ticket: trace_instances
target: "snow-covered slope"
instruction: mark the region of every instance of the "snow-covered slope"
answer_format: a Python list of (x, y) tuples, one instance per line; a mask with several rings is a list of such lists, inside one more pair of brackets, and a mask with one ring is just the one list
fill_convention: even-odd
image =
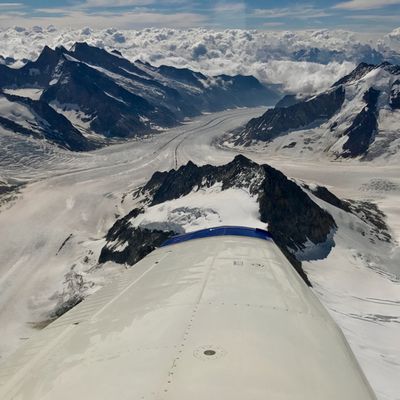
[(398, 158), (400, 146), (400, 67), (386, 63), (378, 65), (361, 64), (351, 73), (340, 79), (328, 90), (311, 97), (301, 98), (286, 97), (273, 109), (269, 109), (260, 117), (249, 121), (243, 129), (234, 132), (226, 137), (226, 145), (260, 146), (269, 153), (276, 152), (293, 156), (308, 157), (327, 155), (332, 158), (351, 158), (360, 157), (364, 160)]
[(25, 94), (25, 96), (18, 96), (0, 91), (0, 133), (3, 137), (5, 133), (14, 134), (19, 134), (37, 139), (44, 139), (49, 142), (56, 144), (60, 147), (68, 150), (77, 151), (87, 151), (95, 149), (96, 145), (85, 138), (78, 129), (77, 130), (68, 119), (58, 113), (44, 101), (32, 99), (32, 91), (16, 91), (20, 94)]

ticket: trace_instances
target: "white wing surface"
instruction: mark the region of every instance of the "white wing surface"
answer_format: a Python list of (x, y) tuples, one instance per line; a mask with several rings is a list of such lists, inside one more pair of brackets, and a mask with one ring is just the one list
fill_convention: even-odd
[(309, 288), (303, 282), (272, 240), (228, 235), (191, 240), (159, 248), (112, 282), (41, 331), (14, 354), (0, 369), (0, 399), (5, 400), (140, 400), (255, 399), (294, 400), (368, 400), (375, 397), (342, 333)]

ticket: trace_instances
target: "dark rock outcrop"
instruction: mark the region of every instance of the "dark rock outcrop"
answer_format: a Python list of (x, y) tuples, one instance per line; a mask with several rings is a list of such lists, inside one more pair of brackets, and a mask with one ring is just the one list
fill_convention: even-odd
[(258, 200), (259, 204), (260, 216), (261, 221), (268, 223), (268, 228), (278, 245), (293, 251), (298, 251), (304, 249), (305, 243), (309, 240), (315, 244), (319, 244), (325, 242), (331, 230), (337, 227), (332, 217), (315, 203), (309, 197), (296, 183), (290, 180), (283, 174), (279, 171), (267, 165), (263, 165), (266, 177), (262, 185)]
[(302, 99), (293, 94), (289, 95), (286, 95), (276, 103), (275, 108), (286, 108), (294, 105), (304, 100), (305, 99)]
[(341, 86), (319, 95), (285, 108), (276, 108), (267, 110), (261, 117), (250, 120), (245, 127), (236, 141), (237, 144), (248, 144), (253, 140), (269, 141), (282, 134), (308, 126), (317, 123), (321, 124), (331, 118), (341, 107), (344, 101), (344, 90)]
[[(260, 220), (268, 224), (268, 229), (276, 243), (305, 281), (310, 284), (301, 266), (301, 262), (296, 257), (296, 253), (300, 252), (311, 243), (315, 246), (325, 243), (336, 228), (335, 222), (329, 213), (321, 208), (296, 184), (279, 171), (267, 165), (260, 165), (239, 154), (232, 162), (222, 166), (215, 166), (209, 165), (197, 166), (191, 162), (177, 170), (173, 170), (166, 172), (156, 172), (152, 177), (141, 189), (134, 193), (134, 197), (141, 199), (142, 208), (136, 208), (130, 213), (116, 222), (107, 235), (107, 245), (103, 248), (100, 263), (110, 259), (116, 262), (130, 264), (137, 261), (139, 253), (143, 256), (177, 231), (165, 231), (149, 230), (144, 227), (133, 227), (130, 221), (146, 211), (146, 207), (151, 206), (182, 197), (194, 191), (211, 187), (217, 183), (221, 185), (221, 190), (226, 190), (230, 188), (240, 188), (248, 190), (251, 195), (256, 196), (259, 206)], [(116, 250), (120, 244), (129, 243), (122, 252)]]
[(365, 155), (371, 143), (373, 142), (375, 134), (378, 128), (377, 112), (376, 107), (380, 91), (370, 88), (364, 95), (364, 100), (367, 104), (358, 115), (357, 115), (352, 124), (344, 133), (348, 138), (343, 147), (344, 152), (342, 154), (343, 157), (353, 157)]
[(66, 62), (57, 83), (52, 85), (42, 93), (41, 99), (49, 103), (56, 102), (60, 104), (74, 104), (91, 119), (90, 126), (92, 131), (108, 137), (123, 137), (138, 136), (143, 133), (152, 131), (150, 121), (158, 126), (169, 127), (175, 125), (177, 121), (172, 113), (167, 109), (160, 107), (156, 107), (143, 98), (132, 93), (115, 83), (112, 79), (83, 63)]
[[(132, 227), (129, 222), (133, 218), (140, 214), (143, 210), (139, 209), (134, 209), (127, 215), (116, 222), (108, 232), (106, 238), (108, 245), (103, 247), (100, 255), (99, 262), (103, 263), (109, 261), (131, 265), (135, 264), (165, 241), (177, 233), (170, 231), (152, 230), (139, 227)], [(118, 249), (119, 243), (124, 243), (125, 247), (121, 250)], [(114, 246), (109, 244), (114, 242)]]
[(232, 187), (241, 188), (248, 188), (251, 194), (257, 193), (261, 181), (264, 177), (264, 172), (262, 167), (241, 155), (237, 155), (233, 161), (225, 165), (221, 166), (204, 165), (199, 167), (190, 161), (186, 165), (181, 167), (177, 170), (173, 170), (166, 172), (156, 172), (148, 182), (136, 195), (141, 194), (147, 196), (150, 200), (149, 204), (153, 205), (162, 203), (166, 201), (175, 199), (188, 194), (196, 187), (210, 187), (218, 182), (222, 182), (222, 191)]
[(377, 240), (388, 242), (394, 241), (391, 235), (390, 230), (386, 222), (386, 216), (379, 208), (376, 204), (371, 202), (365, 201), (353, 201), (348, 202), (350, 210), (353, 214), (358, 216), (359, 218), (370, 226), (371, 232), (375, 237), (375, 238), (371, 240), (372, 244)]
[[(138, 227), (124, 230), (123, 236), (126, 236), (126, 240), (128, 244), (126, 248), (121, 251), (114, 250), (104, 246), (100, 255), (99, 262), (103, 263), (109, 261), (113, 261), (119, 263), (125, 263), (132, 266), (158, 247), (169, 238), (175, 235), (177, 233), (171, 231), (167, 232), (159, 230), (155, 230)], [(113, 235), (107, 235), (107, 240), (111, 239)], [(122, 238), (118, 236), (117, 237), (119, 241)]]
[(82, 61), (93, 66), (97, 66), (118, 74), (120, 74), (129, 78), (134, 74), (144, 78), (152, 78), (145, 71), (139, 68), (133, 63), (126, 59), (117, 51), (108, 52), (104, 49), (90, 45), (85, 42), (76, 42), (69, 53), (75, 58), (80, 61)]
[(23, 88), (27, 87), (44, 88), (48, 86), (50, 81), (53, 79), (54, 73), (63, 55), (67, 53), (67, 50), (61, 46), (53, 50), (46, 45), (37, 59), (37, 60), (28, 62), (20, 68), (14, 69), (15, 68), (10, 68), (4, 65), (0, 65), (0, 88)]
[(349, 205), (349, 203), (345, 201), (340, 199), (326, 188), (327, 187), (319, 186), (312, 188), (308, 185), (304, 185), (305, 188), (318, 198), (326, 202), (327, 203), (332, 205), (343, 210), (344, 211), (349, 212), (351, 211)]

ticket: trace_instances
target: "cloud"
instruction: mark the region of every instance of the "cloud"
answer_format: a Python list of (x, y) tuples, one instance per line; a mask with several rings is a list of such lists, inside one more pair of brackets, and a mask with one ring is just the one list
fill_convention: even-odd
[(201, 25), (206, 21), (203, 15), (192, 13), (179, 13), (171, 14), (147, 11), (132, 11), (120, 13), (110, 12), (106, 11), (89, 13), (80, 10), (56, 8), (45, 8), (40, 11), (46, 15), (38, 16), (24, 15), (26, 14), (16, 15), (11, 20), (9, 14), (0, 15), (0, 26), (7, 27), (15, 25), (20, 25), (30, 27), (37, 25), (46, 26), (50, 24), (61, 27), (72, 28), (80, 28), (84, 26), (90, 26), (94, 28), (102, 28), (112, 25), (125, 29), (135, 28), (139, 29), (147, 27), (169, 27), (184, 28), (193, 27)]
[(282, 22), (267, 22), (263, 23), (263, 26), (266, 27), (275, 27), (282, 26), (285, 24)]
[(153, 4), (157, 1), (155, 0), (114, 0), (111, 2), (108, 0), (86, 0), (83, 4), (78, 7), (81, 8), (89, 8), (104, 7), (108, 8), (115, 7), (128, 7), (141, 6)]
[(389, 48), (393, 49), (399, 52), (400, 52), (400, 28), (398, 28), (394, 30), (387, 35), (385, 37), (383, 42), (388, 44)]
[(310, 94), (324, 89), (330, 86), (337, 78), (345, 75), (354, 69), (355, 65), (350, 62), (346, 62), (342, 63), (332, 62), (326, 65), (308, 62), (300, 62), (281, 60), (277, 60), (268, 62), (268, 68), (257, 70), (261, 66), (255, 67), (257, 75), (265, 81), (283, 85), (285, 90), (292, 93)]
[[(280, 85), (287, 92), (310, 94), (327, 88), (340, 77), (351, 71), (356, 64), (362, 61), (377, 62), (396, 56), (395, 50), (400, 51), (400, 28), (383, 37), (373, 46), (369, 41), (369, 37), (363, 38), (351, 32), (340, 30), (331, 31), (325, 29), (301, 31), (290, 31), (268, 30), (262, 31), (233, 29), (215, 30), (201, 28), (179, 29), (180, 24), (203, 24), (202, 15), (185, 13), (168, 15), (146, 11), (117, 14), (111, 17), (108, 11), (102, 9), (101, 12), (89, 16), (81, 11), (73, 11), (58, 20), (69, 24), (45, 28), (51, 23), (57, 23), (57, 18), (53, 17), (44, 18), (40, 21), (34, 17), (28, 19), (32, 25), (42, 25), (42, 29), (37, 27), (28, 29), (11, 27), (0, 31), (0, 54), (18, 59), (26, 58), (35, 60), (45, 44), (53, 48), (60, 44), (69, 49), (76, 41), (85, 41), (90, 44), (112, 50), (117, 49), (127, 58), (131, 60), (141, 59), (155, 65), (171, 65), (181, 68), (185, 67), (211, 75), (215, 75), (223, 73), (233, 75), (237, 74), (254, 75), (263, 82)], [(9, 18), (0, 13), (0, 21), (21, 25), (24, 18)], [(283, 22), (267, 19), (265, 24), (266, 29), (278, 26)], [(136, 30), (127, 28), (131, 24), (143, 25), (145, 29)], [(127, 29), (104, 28), (111, 22)], [(147, 28), (148, 23), (159, 24), (159, 27)], [(78, 30), (67, 25), (75, 22)], [(400, 55), (392, 61), (399, 63)]]
[(35, 10), (35, 11), (39, 13), (50, 14), (63, 14), (63, 15), (72, 13), (74, 11), (69, 8), (59, 8), (53, 7), (55, 8), (39, 8)]
[(5, 13), (11, 13), (16, 12), (16, 10), (20, 9), (25, 5), (22, 3), (0, 3), (0, 12)]
[(197, 59), (201, 57), (206, 55), (208, 50), (206, 45), (203, 43), (197, 43), (192, 47), (192, 51), (191, 54), (194, 59)]
[(25, 4), (21, 3), (0, 3), (0, 7), (1, 9), (8, 8), (18, 8), (23, 6)]
[(243, 2), (237, 2), (233, 3), (221, 3), (216, 5), (211, 11), (219, 13), (228, 12), (242, 12), (246, 10), (246, 4)]
[(400, 0), (351, 0), (336, 4), (333, 8), (337, 9), (352, 10), (363, 10), (376, 9), (383, 8), (387, 6), (400, 4)]
[(345, 16), (345, 18), (350, 19), (360, 20), (371, 21), (377, 20), (382, 21), (399, 21), (399, 16), (397, 15), (387, 15), (367, 14), (364, 14), (360, 15), (349, 15)]
[[(51, 47), (62, 45), (69, 48), (77, 41), (85, 41), (91, 44), (111, 50), (117, 49), (127, 58), (131, 60), (141, 59), (156, 65), (172, 65), (181, 68), (185, 67), (211, 75), (215, 75), (223, 73), (233, 75), (238, 74), (253, 75), (266, 83), (280, 84), (286, 91), (308, 94), (327, 88), (341, 76), (350, 71), (358, 61), (367, 59), (374, 51), (368, 44), (358, 41), (353, 33), (342, 31), (315, 30), (294, 32), (286, 31), (261, 31), (229, 29), (223, 31), (195, 28), (189, 30), (166, 28), (148, 28), (141, 30), (107, 28), (107, 29), (96, 28), (91, 24), (85, 24), (91, 28), (72, 29), (59, 27), (50, 31), (44, 27), (41, 33), (34, 29), (27, 29), (22, 32), (12, 27), (5, 30), (0, 30), (0, 54), (20, 59), (24, 58), (35, 59), (45, 44)], [(118, 16), (112, 18), (113, 23), (131, 23), (134, 17), (146, 26), (146, 19), (163, 24), (175, 26), (192, 18), (191, 24), (198, 22), (198, 16), (184, 14), (166, 15), (150, 13)], [(83, 18), (87, 23), (87, 17), (77, 13), (68, 15), (67, 19), (74, 20), (79, 27), (84, 23), (78, 18)], [(102, 15), (101, 25), (110, 20), (109, 16)], [(54, 21), (54, 17), (45, 19), (45, 26)], [(272, 27), (281, 21), (265, 21)], [(37, 25), (37, 21), (33, 19), (32, 23)], [(19, 23), (13, 19), (13, 24)]]
[(128, 8), (142, 6), (153, 5), (170, 5), (183, 4), (187, 2), (187, 0), (114, 0), (111, 2), (108, 0), (86, 0), (81, 4), (77, 4), (71, 7), (78, 9), (103, 8), (117, 8), (124, 7)]
[(255, 9), (253, 12), (253, 16), (263, 18), (285, 18), (304, 19), (313, 18), (326, 17), (331, 16), (331, 14), (322, 9), (316, 8), (312, 6), (308, 5), (295, 5), (297, 6), (282, 8), (277, 8)]

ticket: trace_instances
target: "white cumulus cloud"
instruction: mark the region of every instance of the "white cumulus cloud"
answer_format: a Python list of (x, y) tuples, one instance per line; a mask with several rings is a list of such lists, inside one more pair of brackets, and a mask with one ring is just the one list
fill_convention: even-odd
[(333, 8), (339, 9), (354, 10), (365, 10), (383, 8), (387, 6), (400, 4), (400, 0), (349, 0), (351, 1), (346, 1), (336, 4)]
[(400, 58), (395, 49), (400, 42), (397, 29), (374, 45), (363, 40), (353, 33), (339, 30), (275, 31), (233, 30), (216, 31), (201, 28), (183, 29), (161, 28), (146, 28), (141, 30), (99, 29), (91, 27), (76, 29), (69, 28), (41, 27), (26, 28), (16, 27), (0, 30), (0, 54), (18, 59), (35, 59), (45, 44), (51, 47), (62, 45), (69, 48), (77, 41), (81, 41), (110, 50), (117, 49), (127, 58), (133, 61), (139, 59), (158, 65), (164, 64), (189, 68), (212, 75), (224, 73), (254, 75), (265, 83), (280, 84), (285, 91), (308, 94), (327, 88), (340, 77), (349, 72), (359, 61), (380, 62), (387, 56)]

